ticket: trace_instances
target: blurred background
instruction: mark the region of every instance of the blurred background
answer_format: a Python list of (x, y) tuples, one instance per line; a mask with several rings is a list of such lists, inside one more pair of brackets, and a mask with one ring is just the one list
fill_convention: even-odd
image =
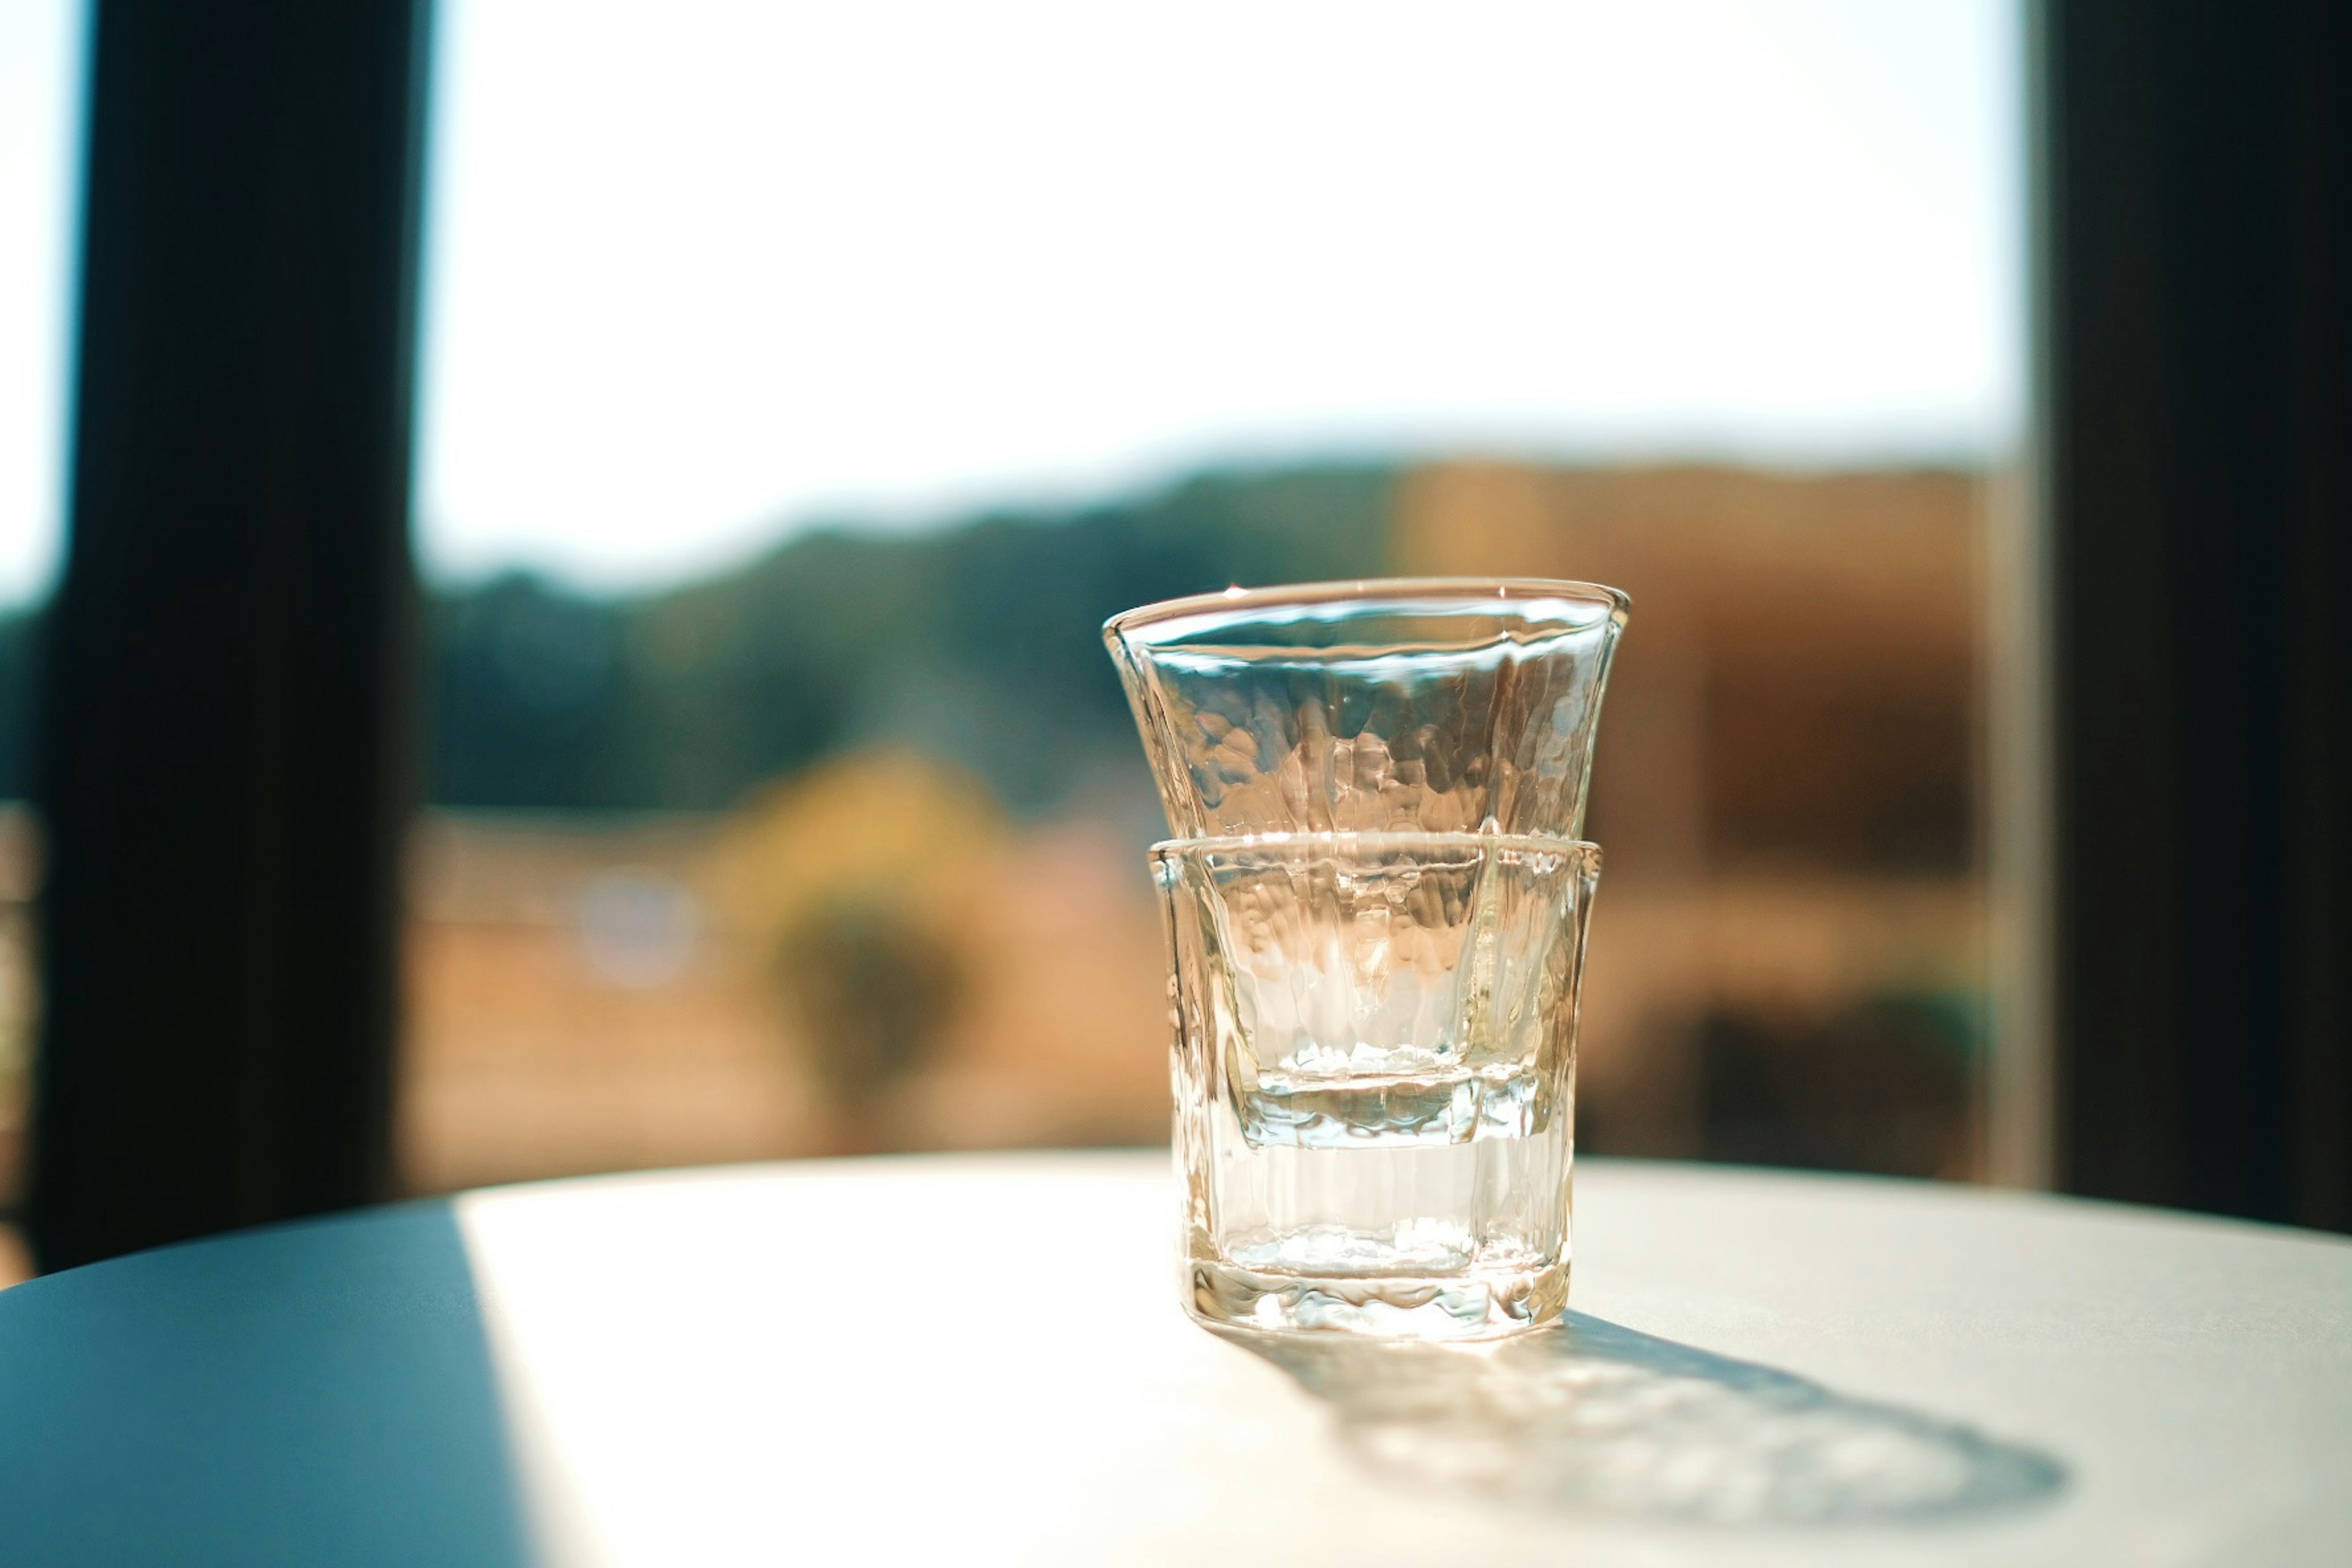
[[(1635, 603), (1603, 722), (1591, 831), (1608, 851), (1580, 1050), (1583, 1148), (1973, 1180), (1996, 1173), (1995, 1100), (2005, 939), (1988, 844), (2004, 623), (1989, 614), (2025, 426), (2023, 51), (2017, 0), (1677, 0), (1650, 5), (1255, 6), (440, 3), (433, 30), (414, 535), (423, 579), (422, 809), (408, 840), (395, 1145), (399, 1182), (412, 1192), (620, 1168), (872, 1151), (1163, 1142), (1168, 1117), (1160, 939), (1142, 858), (1159, 808), (1097, 628), (1131, 604), (1228, 585), (1393, 574), (1551, 575), (1616, 584)], [(85, 16), (75, 0), (0, 0), (0, 800), (28, 794), (32, 662), (60, 555)], [(31, 920), (41, 843), (24, 805), (0, 804), (0, 1192), (13, 1190), (37, 1010)]]

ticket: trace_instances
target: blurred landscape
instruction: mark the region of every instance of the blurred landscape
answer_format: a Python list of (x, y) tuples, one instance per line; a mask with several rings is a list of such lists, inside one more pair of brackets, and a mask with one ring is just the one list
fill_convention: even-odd
[[(1607, 705), (1590, 830), (1608, 852), (1582, 1036), (1581, 1131), (1585, 1148), (1965, 1177), (1976, 1170), (1984, 957), (1977, 859), (1979, 477), (1950, 470), (1786, 474), (1717, 467), (1564, 468), (1467, 462), (1207, 474), (1130, 500), (1047, 514), (993, 513), (921, 533), (817, 527), (738, 570), (657, 593), (597, 597), (520, 574), (429, 593), (427, 809), (415, 835), (401, 1143), (408, 1184), (420, 1190), (604, 1169), (854, 1151), (1160, 1142), (1168, 1120), (1160, 944), (1140, 852), (1162, 829), (1156, 798), (1097, 630), (1106, 616), (1144, 601), (1224, 586), (1396, 574), (1578, 576), (1627, 588), (1636, 605)], [(30, 825), (16, 809), (0, 817), (0, 1073), (21, 1086), (33, 1005), (25, 903), (36, 877)], [(35, 622), (0, 619), (0, 794), (22, 797)]]
[[(414, 540), (425, 581), (398, 1147), (414, 1190), (608, 1169), (863, 1150), (1160, 1142), (1168, 1125), (1162, 955), (1142, 855), (1160, 809), (1097, 627), (1120, 608), (1227, 585), (1412, 573), (1571, 576), (1622, 586), (1635, 603), (1601, 726), (1590, 829), (1606, 849), (1580, 1049), (1585, 1148), (1945, 1175), (1978, 1173), (1986, 1036), (1979, 581), (1987, 477), (2025, 421), (2021, 12), (2005, 0), (1912, 8), (1840, 3), (1803, 8), (1507, 5), (1437, 28), (1326, 7), (1095, 12), (1075, 31), (1062, 8), (702, 6), (688, 23), (628, 8), (437, 6), (418, 317)], [(31, 728), (41, 593), (65, 527), (83, 81), (77, 5), (47, 0), (0, 14), (23, 90), (0, 100), (0, 201), (20, 270), (0, 293), (0, 1210), (12, 1185), (37, 1015)], [(1494, 447), (1586, 453), (1583, 464), (1433, 459)], [(1628, 460), (1657, 452), (1769, 455), (1783, 468)], [(989, 508), (1028, 486), (1062, 501)]]

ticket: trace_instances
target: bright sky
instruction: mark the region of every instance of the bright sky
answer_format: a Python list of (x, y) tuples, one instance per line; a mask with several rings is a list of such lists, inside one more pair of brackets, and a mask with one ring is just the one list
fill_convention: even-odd
[[(422, 554), (442, 574), (527, 561), (599, 585), (664, 580), (737, 558), (821, 516), (917, 523), (982, 503), (1099, 495), (1217, 462), (1460, 449), (1583, 457), (1721, 455), (1792, 463), (1997, 453), (2012, 438), (2022, 407), (2021, 87), (2017, 0), (1477, 0), (1444, 6), (1274, 0), (760, 3), (756, 0), (440, 0), (417, 500)], [(0, 0), (0, 602), (45, 582), (56, 545), (69, 3)]]
[(79, 154), (82, 7), (76, 0), (0, 0), (0, 607), (47, 590), (61, 532), (73, 238)]

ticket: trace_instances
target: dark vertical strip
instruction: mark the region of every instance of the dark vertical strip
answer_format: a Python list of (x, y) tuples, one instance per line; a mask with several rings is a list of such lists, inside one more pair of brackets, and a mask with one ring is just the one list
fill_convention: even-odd
[(408, 800), (415, 593), (406, 537), (425, 0), (98, 1), (92, 48), (70, 542), (49, 629), (38, 796), (49, 848), (42, 905), (45, 1000), (27, 1215), (41, 1262), (52, 1268), (194, 1234), (370, 1200), (387, 1181), (400, 830)]
[(2352, 773), (2346, 763), (2352, 725), (2352, 489), (2347, 486), (2352, 209), (2352, 10), (2336, 0), (2255, 0), (2225, 7), (2180, 0), (2051, 0), (2043, 6), (2045, 416), (2053, 552), (2060, 861), (2060, 1172), (2074, 1191), (2352, 1229)]
[(2289, 721), (2299, 742), (2283, 823), (2298, 872), (2292, 892), (2289, 1005), (2301, 1044), (2282, 1074), (2291, 1110), (2282, 1138), (2293, 1152), (2294, 1219), (2352, 1232), (2352, 3), (2302, 8), (2286, 40), (2287, 156), (2282, 176), (2290, 221), (2284, 291), (2290, 329), (2284, 378), (2292, 390), (2284, 435), (2290, 457), (2283, 480), (2292, 574), (2282, 621), (2293, 630)]

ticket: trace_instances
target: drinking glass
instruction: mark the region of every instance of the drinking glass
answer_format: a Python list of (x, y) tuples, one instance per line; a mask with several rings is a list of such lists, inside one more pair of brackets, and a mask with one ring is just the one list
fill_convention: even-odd
[(1619, 590), (1569, 582), (1430, 579), (1354, 582), (1230, 592), (1147, 605), (1111, 618), (1104, 630), (1151, 762), (1175, 838), (1309, 831), (1467, 831), (1580, 837), (1607, 669), (1630, 605)]
[(1186, 1305), (1203, 1321), (1265, 1328), (1440, 1338), (1503, 1334), (1556, 1319), (1567, 1298), (1576, 1004), (1599, 851), (1580, 841), (1605, 676), (1629, 606), (1617, 590), (1568, 583), (1418, 580), (1318, 584), (1202, 595), (1115, 616), (1104, 631), (1151, 758), (1174, 837), (1151, 852), (1170, 941), (1178, 1148), (1186, 1180)]
[(1171, 948), (1177, 1143), (1185, 1177), (1185, 1303), (1202, 1321), (1275, 1330), (1328, 1330), (1423, 1338), (1486, 1337), (1557, 1319), (1567, 1299), (1575, 1029), (1586, 925), (1600, 864), (1594, 847), (1564, 839), (1476, 833), (1377, 833), (1173, 840), (1151, 851)]

